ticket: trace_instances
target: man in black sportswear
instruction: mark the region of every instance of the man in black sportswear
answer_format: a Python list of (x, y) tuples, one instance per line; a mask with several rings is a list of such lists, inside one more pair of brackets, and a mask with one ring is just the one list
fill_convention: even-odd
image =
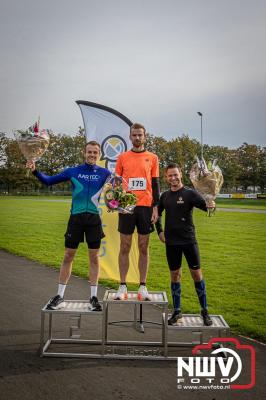
[[(161, 241), (165, 243), (166, 249), (166, 254), (171, 276), (171, 288), (174, 310), (172, 315), (168, 322), (169, 325), (174, 325), (182, 319), (181, 308), (181, 263), (183, 253), (187, 261), (195, 286), (201, 308), (201, 314), (205, 325), (212, 325), (212, 321), (208, 313), (205, 284), (200, 266), (200, 259), (198, 245), (196, 239), (194, 226), (192, 216), (194, 206), (206, 212), (208, 208), (216, 207), (214, 201), (207, 205), (205, 201), (199, 193), (192, 189), (183, 186), (181, 171), (177, 165), (173, 163), (167, 166), (166, 171), (166, 180), (170, 187), (170, 189), (161, 194), (158, 210), (159, 218), (156, 224), (157, 232)], [(162, 229), (161, 216), (165, 209), (165, 230)]]

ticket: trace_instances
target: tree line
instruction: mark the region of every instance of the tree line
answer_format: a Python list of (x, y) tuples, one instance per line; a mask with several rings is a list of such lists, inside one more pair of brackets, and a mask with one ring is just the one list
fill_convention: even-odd
[[(239, 148), (233, 150), (223, 146), (215, 146), (203, 145), (203, 152), (206, 162), (216, 159), (224, 177), (223, 192), (229, 193), (241, 190), (245, 191), (256, 189), (263, 193), (265, 188), (266, 180), (266, 148), (252, 144), (243, 143)], [(19, 149), (17, 140), (7, 137), (5, 133), (0, 133), (0, 193), (28, 193), (61, 191), (66, 193), (70, 192), (70, 183), (63, 183), (53, 188), (45, 188), (33, 175), (26, 177), (25, 166), (25, 160)], [(184, 183), (190, 187), (189, 172), (196, 156), (201, 156), (201, 145), (197, 140), (191, 139), (186, 135), (169, 140), (148, 133), (146, 148), (159, 156), (161, 188), (165, 188), (164, 175), (164, 168), (171, 162), (176, 162), (182, 169)], [(49, 175), (55, 174), (70, 166), (77, 165), (83, 162), (83, 153), (86, 140), (83, 128), (79, 127), (78, 132), (73, 136), (51, 133), (49, 147), (37, 164), (39, 170)]]

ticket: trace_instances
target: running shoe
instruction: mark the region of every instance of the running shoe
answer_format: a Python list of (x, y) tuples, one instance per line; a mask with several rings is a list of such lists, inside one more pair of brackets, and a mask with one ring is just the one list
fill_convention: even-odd
[(127, 300), (128, 296), (127, 290), (127, 286), (125, 285), (120, 285), (117, 291), (114, 299), (117, 300)]
[(210, 326), (214, 323), (213, 322), (210, 317), (207, 309), (202, 309), (201, 314), (205, 326)]
[(90, 297), (89, 308), (92, 311), (102, 311), (102, 307), (98, 300), (99, 299), (95, 296), (94, 295), (91, 299)]
[(63, 298), (59, 295), (55, 295), (57, 296), (52, 297), (49, 301), (46, 307), (46, 309), (51, 310), (56, 310), (58, 309), (60, 304), (63, 302), (64, 302), (64, 298)]
[(168, 321), (168, 325), (175, 325), (181, 322), (182, 322), (182, 314), (180, 310), (175, 310), (172, 315), (169, 319)]
[(140, 285), (137, 296), (138, 300), (143, 301), (150, 301), (151, 299), (151, 298), (150, 294), (149, 294), (146, 286), (144, 285)]

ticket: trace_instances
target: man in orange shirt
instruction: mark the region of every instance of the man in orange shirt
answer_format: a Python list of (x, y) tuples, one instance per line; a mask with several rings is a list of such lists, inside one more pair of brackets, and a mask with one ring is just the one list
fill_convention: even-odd
[(154, 229), (152, 225), (158, 220), (158, 211), (157, 207), (159, 200), (159, 168), (158, 157), (154, 154), (145, 150), (144, 145), (146, 141), (146, 131), (143, 125), (136, 123), (131, 126), (130, 133), (130, 139), (133, 146), (131, 150), (121, 154), (118, 158), (115, 171), (117, 175), (122, 176), (127, 185), (127, 189), (133, 192), (137, 197), (137, 203), (133, 214), (119, 214), (119, 223), (118, 230), (120, 234), (119, 266), (121, 283), (115, 297), (119, 301), (127, 298), (127, 291), (126, 278), (129, 267), (129, 254), (132, 242), (132, 235), (136, 226), (138, 234), (138, 239), (139, 259), (138, 264), (140, 276), (140, 284), (138, 292), (138, 300), (151, 300), (146, 287), (146, 282), (148, 267), (148, 260), (149, 256), (148, 251), (149, 235)]

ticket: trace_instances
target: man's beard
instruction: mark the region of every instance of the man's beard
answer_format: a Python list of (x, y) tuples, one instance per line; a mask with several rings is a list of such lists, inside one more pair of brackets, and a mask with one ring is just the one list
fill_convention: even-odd
[(133, 146), (139, 148), (137, 147), (141, 147), (144, 143), (143, 143), (140, 141), (134, 141), (133, 144)]

